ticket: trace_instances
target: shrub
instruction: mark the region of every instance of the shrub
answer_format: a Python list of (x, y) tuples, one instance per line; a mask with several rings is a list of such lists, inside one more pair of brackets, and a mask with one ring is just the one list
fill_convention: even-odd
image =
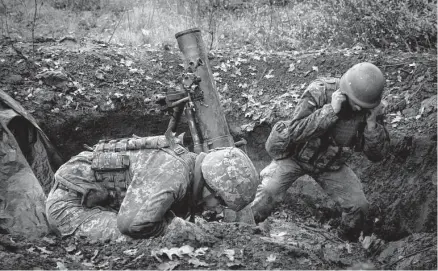
[[(436, 49), (437, 29), (436, 0), (210, 0), (129, 0), (50, 0), (44, 5), (42, 0), (37, 0), (39, 4), (36, 33), (58, 37), (68, 34), (83, 35), (106, 41), (137, 45), (170, 43), (175, 44), (174, 33), (193, 27), (199, 27), (203, 32), (206, 45), (212, 48), (226, 48), (248, 46), (270, 50), (315, 49), (330, 47), (350, 47), (359, 43), (365, 46), (380, 48), (397, 48), (409, 51), (413, 50)], [(34, 0), (1, 0), (0, 13), (8, 15), (1, 17), (2, 33), (17, 32), (19, 36), (29, 36), (29, 26), (32, 22), (34, 10)]]

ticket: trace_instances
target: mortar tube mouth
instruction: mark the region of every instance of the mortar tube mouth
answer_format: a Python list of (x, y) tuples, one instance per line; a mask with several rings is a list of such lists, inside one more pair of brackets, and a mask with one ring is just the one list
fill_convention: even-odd
[(177, 39), (183, 35), (193, 33), (202, 31), (198, 28), (192, 28), (190, 29), (189, 29), (179, 32), (175, 34), (175, 38)]

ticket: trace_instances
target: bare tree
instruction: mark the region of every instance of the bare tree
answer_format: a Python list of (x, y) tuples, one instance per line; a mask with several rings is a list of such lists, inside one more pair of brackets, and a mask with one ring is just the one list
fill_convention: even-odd
[(32, 26), (31, 30), (32, 38), (32, 44), (33, 58), (35, 58), (35, 32), (37, 16), (38, 6), (37, 0), (34, 0), (34, 5), (35, 3), (34, 9), (34, 13)]

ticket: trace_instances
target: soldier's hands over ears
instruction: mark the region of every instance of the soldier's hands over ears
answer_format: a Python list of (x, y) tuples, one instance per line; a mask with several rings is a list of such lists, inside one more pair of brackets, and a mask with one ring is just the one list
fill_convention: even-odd
[(336, 114), (339, 113), (342, 107), (342, 103), (346, 102), (347, 100), (347, 99), (346, 95), (341, 92), (340, 89), (337, 89), (332, 95), (331, 105), (333, 109)]
[(376, 124), (376, 120), (377, 116), (384, 114), (386, 105), (386, 101), (382, 101), (379, 105), (371, 109), (369, 109), (369, 114), (367, 117), (367, 125), (368, 129), (374, 129)]

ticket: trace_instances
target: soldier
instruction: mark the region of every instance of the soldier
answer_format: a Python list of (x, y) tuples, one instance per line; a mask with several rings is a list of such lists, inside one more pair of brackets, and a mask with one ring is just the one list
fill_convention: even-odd
[(379, 68), (372, 64), (364, 62), (355, 65), (351, 68), (340, 78), (331, 78), (317, 79), (307, 87), (290, 120), (276, 122), (265, 144), (266, 149), (273, 160), (260, 174), (262, 181), (257, 190), (257, 194), (252, 206), (256, 222), (262, 221), (268, 216), (275, 205), (283, 200), (287, 190), (297, 178), (306, 174), (311, 176), (328, 194), (334, 201), (339, 203), (342, 209), (342, 215), (340, 231), (342, 237), (349, 239), (355, 239), (361, 231), (366, 213), (369, 205), (362, 188), (361, 182), (355, 174), (345, 163), (354, 151), (362, 151), (370, 161), (379, 161), (383, 159), (389, 147), (389, 136), (383, 124), (383, 105), (381, 100), (385, 79)]
[(46, 212), (49, 223), (53, 229), (63, 236), (75, 235), (96, 239), (117, 239), (126, 235), (135, 238), (147, 238), (165, 234), (168, 228), (179, 228), (183, 226), (189, 230), (195, 230), (196, 225), (184, 220), (190, 214), (204, 210), (221, 212), (224, 207), (239, 211), (253, 200), (258, 183), (258, 174), (248, 156), (238, 148), (231, 147), (216, 149), (206, 153), (194, 154), (178, 144), (171, 148), (164, 135), (155, 137), (133, 138), (101, 142), (94, 146), (94, 151), (83, 151), (63, 165), (55, 174), (55, 184), (47, 199)]

